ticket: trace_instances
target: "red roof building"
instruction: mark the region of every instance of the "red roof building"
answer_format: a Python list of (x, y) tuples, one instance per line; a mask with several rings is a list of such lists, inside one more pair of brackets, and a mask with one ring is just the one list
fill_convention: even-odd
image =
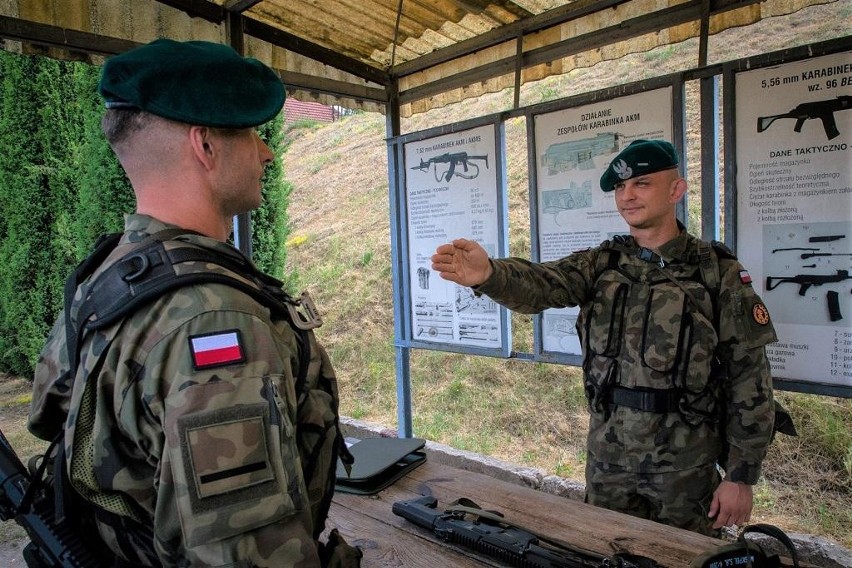
[(332, 122), (337, 118), (337, 114), (333, 108), (316, 102), (307, 102), (301, 101), (288, 97), (285, 101), (284, 109), (285, 115), (285, 123), (289, 124), (299, 120), (304, 119), (326, 122)]

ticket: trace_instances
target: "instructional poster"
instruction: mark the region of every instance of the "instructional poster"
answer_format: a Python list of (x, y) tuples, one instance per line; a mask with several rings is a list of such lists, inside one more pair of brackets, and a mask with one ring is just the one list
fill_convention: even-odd
[(852, 53), (846, 52), (736, 74), (737, 241), (749, 246), (738, 246), (738, 256), (751, 274), (752, 282), (769, 309), (779, 340), (767, 349), (774, 377), (852, 386), (852, 173)]
[(504, 341), (501, 331), (501, 307), (487, 296), (476, 296), (471, 289), (442, 279), (431, 268), (431, 257), (438, 246), (461, 237), (477, 241), (492, 257), (501, 255), (499, 223), (501, 208), (498, 189), (500, 177), (495, 130), (493, 124), (404, 145), (411, 301), (411, 338), (415, 341), (435, 342), (485, 348), (501, 348)]
[[(615, 205), (613, 193), (601, 191), (599, 183), (602, 173), (617, 153), (636, 139), (664, 139), (672, 142), (672, 87), (660, 89), (535, 116), (534, 128), (537, 178), (537, 234), (540, 262), (556, 260), (576, 251), (596, 246), (615, 235), (629, 232)], [(546, 309), (541, 318), (542, 347), (544, 351), (576, 355), (582, 354), (576, 327), (578, 308)]]

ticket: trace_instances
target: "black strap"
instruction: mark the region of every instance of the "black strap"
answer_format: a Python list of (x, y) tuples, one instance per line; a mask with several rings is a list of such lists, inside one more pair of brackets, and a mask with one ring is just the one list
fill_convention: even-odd
[[(281, 282), (261, 272), (247, 259), (236, 254), (230, 257), (191, 244), (168, 252), (162, 242), (188, 232), (181, 229), (168, 229), (151, 235), (141, 242), (137, 248), (117, 261), (96, 278), (72, 322), (70, 308), (78, 287), (108, 256), (119, 242), (121, 234), (110, 235), (99, 242), (95, 250), (66, 281), (65, 293), (66, 311), (66, 333), (72, 374), (79, 363), (79, 348), (85, 331), (106, 328), (168, 292), (186, 286), (207, 283), (218, 283), (236, 288), (252, 297), (271, 311), (274, 317), (288, 319), (300, 345), (300, 372), (296, 380), (297, 393), (301, 394), (304, 389), (310, 357), (310, 344), (306, 333), (295, 321), (288, 304), (296, 304), (281, 288)], [(217, 265), (246, 278), (247, 282), (228, 275), (204, 270), (177, 275), (173, 265), (186, 262), (208, 263)]]
[(751, 525), (744, 528), (738, 540), (746, 543), (745, 535), (748, 533), (761, 533), (776, 539), (783, 544), (788, 549), (795, 568), (799, 567), (797, 552), (795, 546), (789, 537), (780, 529), (772, 525), (759, 523)]
[(44, 474), (50, 461), (51, 456), (54, 452), (55, 448), (62, 446), (64, 433), (60, 432), (50, 443), (43, 456), (36, 471), (31, 475), (32, 479), (15, 511), (15, 515), (29, 513), (31, 509), (33, 501), (44, 483)]
[(642, 411), (660, 413), (675, 412), (679, 410), (679, 402), (683, 393), (678, 389), (629, 388), (616, 386), (611, 389), (611, 404), (626, 407)]
[(73, 326), (71, 314), (71, 309), (75, 295), (81, 283), (93, 273), (96, 268), (102, 264), (107, 257), (116, 247), (121, 237), (120, 232), (107, 235), (102, 235), (97, 242), (93, 251), (87, 258), (80, 262), (75, 270), (66, 280), (64, 288), (64, 305), (66, 329), (66, 343), (68, 348), (69, 364), (70, 371), (73, 375), (79, 363), (79, 340), (81, 336), (81, 325)]

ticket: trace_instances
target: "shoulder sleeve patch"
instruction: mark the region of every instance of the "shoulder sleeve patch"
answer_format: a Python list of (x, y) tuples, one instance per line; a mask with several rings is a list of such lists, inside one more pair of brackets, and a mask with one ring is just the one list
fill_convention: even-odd
[(752, 308), (752, 316), (755, 322), (761, 326), (765, 326), (769, 324), (770, 320), (769, 312), (766, 307), (763, 303), (755, 303)]
[(199, 370), (224, 366), (245, 362), (245, 356), (240, 331), (236, 329), (198, 335), (189, 336), (189, 345), (194, 369)]
[(752, 283), (752, 279), (750, 275), (747, 270), (743, 269), (743, 270), (739, 271), (739, 276), (740, 280), (743, 285), (749, 285), (749, 287)]

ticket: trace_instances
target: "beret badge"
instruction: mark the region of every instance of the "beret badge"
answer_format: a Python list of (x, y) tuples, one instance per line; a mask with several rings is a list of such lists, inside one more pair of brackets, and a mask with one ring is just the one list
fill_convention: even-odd
[(628, 164), (623, 160), (619, 160), (613, 163), (612, 168), (615, 173), (620, 179), (624, 180), (629, 179), (632, 175), (632, 170)]

